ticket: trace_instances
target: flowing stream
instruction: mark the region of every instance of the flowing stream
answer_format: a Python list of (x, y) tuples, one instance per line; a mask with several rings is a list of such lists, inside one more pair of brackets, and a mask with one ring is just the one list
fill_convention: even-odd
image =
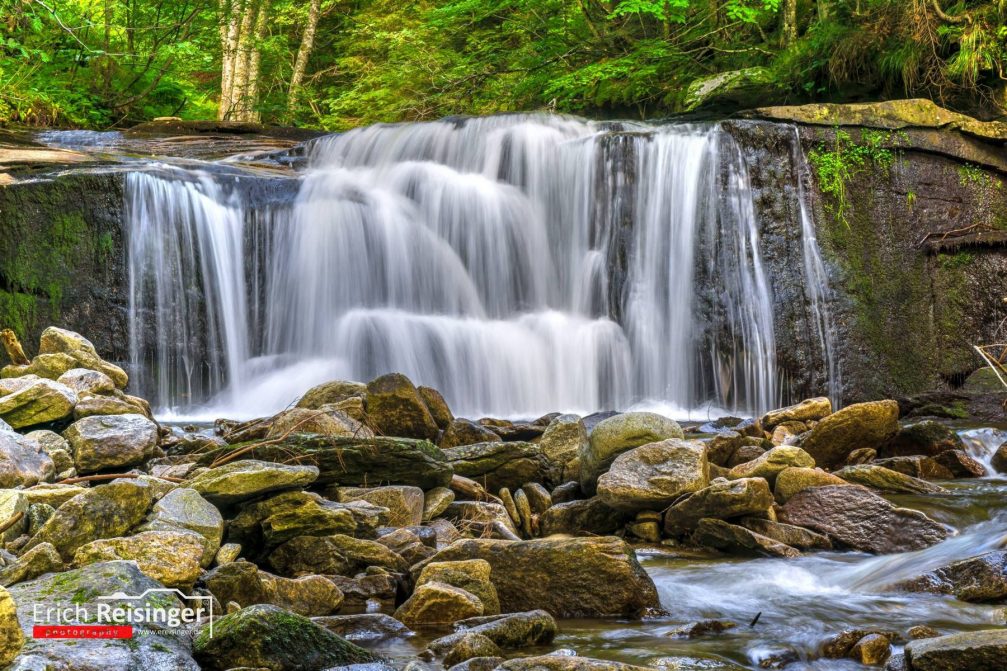
[[(744, 152), (722, 127), (592, 122), (550, 115), (509, 115), (370, 127), (309, 142), (306, 168), (294, 179), (252, 177), (222, 165), (154, 166), (127, 176), (133, 377), (163, 416), (254, 416), (272, 413), (288, 405), (313, 384), (336, 378), (367, 380), (393, 370), (441, 391), (459, 416), (536, 416), (555, 410), (585, 413), (650, 405), (678, 417), (715, 408), (752, 414), (790, 401), (777, 361), (773, 291)], [(831, 385), (819, 392), (836, 395), (839, 381), (828, 314), (829, 287), (802, 186), (799, 191), (805, 293)], [(796, 130), (793, 160), (803, 167)]]

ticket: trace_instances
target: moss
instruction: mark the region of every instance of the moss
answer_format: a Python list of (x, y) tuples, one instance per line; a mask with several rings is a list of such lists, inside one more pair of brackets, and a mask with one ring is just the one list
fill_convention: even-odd
[(34, 296), (26, 293), (0, 290), (0, 326), (13, 329), (20, 339), (25, 339), (35, 318), (36, 306), (36, 300)]

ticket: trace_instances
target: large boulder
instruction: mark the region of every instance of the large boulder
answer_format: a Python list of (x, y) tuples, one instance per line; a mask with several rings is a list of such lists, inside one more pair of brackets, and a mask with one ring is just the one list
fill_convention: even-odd
[(272, 418), (265, 437), (271, 439), (287, 436), (294, 433), (315, 434), (338, 437), (374, 438), (374, 433), (370, 428), (343, 412), (332, 409), (320, 410), (301, 408), (292, 408), (281, 412)]
[(499, 597), (493, 584), (491, 573), (492, 569), (489, 563), (481, 559), (470, 560), (445, 562), (434, 562), (424, 565), (416, 581), (417, 588), (429, 582), (437, 582), (460, 588), (477, 597), (483, 606), (483, 615), (496, 615), (500, 613)]
[(888, 493), (916, 493), (935, 494), (948, 493), (945, 488), (911, 476), (874, 464), (858, 464), (844, 467), (833, 474), (849, 482), (862, 485)]
[[(166, 591), (164, 586), (148, 577), (131, 561), (110, 561), (60, 573), (49, 573), (28, 582), (21, 582), (8, 589), (18, 607), (18, 616), (27, 640), (14, 664), (15, 670), (43, 669), (83, 671), (134, 671), (138, 669), (157, 670), (200, 671), (200, 666), (191, 658), (191, 640), (182, 629), (193, 626), (190, 622), (182, 627), (167, 628), (167, 622), (148, 623), (137, 621), (132, 623), (133, 637), (124, 639), (56, 639), (34, 638), (33, 631), (34, 624), (93, 624), (97, 619), (97, 606), (142, 611), (146, 609), (181, 609), (185, 606), (175, 593)], [(52, 612), (56, 609), (69, 614), (62, 622), (38, 620), (36, 613)], [(114, 596), (113, 600), (97, 600), (98, 596)], [(202, 606), (206, 616), (206, 605), (203, 601), (192, 606)]]
[(610, 534), (620, 529), (630, 517), (629, 513), (613, 508), (598, 496), (587, 499), (580, 499), (550, 506), (539, 518), (539, 528), (542, 536), (557, 534), (588, 534), (603, 535)]
[(817, 421), (826, 417), (832, 413), (832, 403), (828, 397), (818, 397), (805, 400), (797, 404), (768, 412), (762, 417), (761, 422), (763, 429), (770, 432), (778, 425), (788, 422), (798, 422)]
[(0, 486), (5, 488), (22, 486), (29, 487), (50, 479), (55, 473), (55, 465), (53, 460), (36, 440), (13, 432), (0, 429)]
[(221, 604), (236, 603), (242, 607), (266, 603), (281, 607), (304, 616), (324, 616), (336, 611), (344, 601), (343, 593), (327, 577), (315, 575), (292, 578), (277, 576), (257, 568), (256, 564), (243, 560), (239, 560), (220, 565), (204, 575), (201, 582)]
[(1007, 657), (1007, 629), (1000, 628), (987, 630), (968, 632), (911, 641), (905, 647), (905, 657), (911, 671), (1001, 671), (1004, 667), (1004, 661)]
[(479, 598), (464, 589), (436, 581), (430, 581), (416, 587), (413, 593), (396, 611), (394, 617), (406, 625), (414, 628), (435, 625), (447, 625), (459, 620), (483, 615), (484, 607)]
[(36, 378), (17, 390), (0, 397), (0, 418), (16, 429), (60, 420), (71, 416), (78, 399), (77, 394), (67, 386), (48, 379)]
[(158, 449), (158, 427), (154, 422), (139, 414), (88, 416), (75, 422), (63, 432), (63, 436), (70, 445), (77, 471), (83, 474), (141, 464), (153, 457)]
[(187, 531), (195, 533), (201, 540), (204, 550), (201, 563), (203, 567), (208, 567), (221, 544), (224, 526), (222, 515), (216, 507), (211, 504), (192, 488), (179, 487), (166, 494), (155, 503), (148, 519), (140, 530), (147, 531)]
[(816, 465), (814, 459), (803, 449), (793, 446), (781, 445), (767, 451), (755, 459), (733, 466), (726, 477), (730, 479), (760, 477), (765, 479), (773, 486), (779, 473), (788, 468), (812, 468)]
[(268, 564), (280, 574), (293, 577), (316, 574), (334, 574), (351, 576), (370, 567), (377, 566), (395, 572), (404, 572), (409, 568), (404, 559), (381, 543), (340, 534), (335, 534), (328, 536), (299, 536), (281, 545), (268, 556)]
[(808, 488), (833, 485), (840, 486), (851, 484), (837, 476), (818, 468), (791, 467), (783, 470), (777, 475), (774, 488), (775, 499), (780, 503), (784, 503), (798, 492)]
[(697, 545), (713, 548), (734, 554), (775, 556), (790, 558), (801, 555), (797, 549), (744, 527), (726, 522), (722, 520), (708, 518), (701, 520), (692, 536), (692, 541)]
[(119, 389), (126, 388), (128, 381), (128, 376), (121, 368), (105, 361), (99, 356), (93, 344), (87, 339), (75, 332), (55, 327), (49, 327), (41, 334), (38, 355), (55, 354), (67, 355), (76, 361), (80, 367), (99, 371), (110, 377)]
[(351, 398), (357, 397), (364, 398), (367, 394), (367, 385), (359, 382), (338, 380), (323, 383), (311, 388), (298, 400), (296, 407), (316, 410), (326, 405), (336, 404)]
[(954, 562), (924, 573), (917, 577), (896, 583), (893, 588), (904, 591), (949, 594), (962, 601), (973, 602), (998, 602), (1007, 599), (1007, 551), (993, 551), (978, 556)]
[(183, 486), (194, 489), (207, 500), (216, 505), (229, 505), (260, 496), (267, 493), (286, 489), (306, 487), (318, 478), (319, 470), (316, 466), (300, 465), (288, 465), (279, 463), (253, 460), (238, 460), (199, 473), (185, 482)]
[(491, 565), (491, 580), (497, 591), (502, 612), (515, 612), (542, 608), (556, 617), (632, 616), (659, 606), (658, 594), (653, 582), (640, 565), (632, 548), (622, 540), (614, 537), (542, 539), (523, 541), (508, 541), (481, 539), (465, 539), (457, 541), (434, 556), (435, 562), (483, 559)]
[(188, 531), (145, 531), (132, 536), (95, 540), (77, 549), (74, 555), (74, 565), (79, 567), (101, 562), (120, 560), (135, 560), (144, 574), (168, 587), (190, 589), (199, 576), (204, 549), (204, 545), (199, 535)]
[(72, 389), (79, 395), (94, 395), (111, 394), (117, 389), (113, 380), (107, 375), (99, 371), (83, 368), (74, 368), (59, 376), (56, 381)]
[(517, 489), (527, 482), (536, 482), (542, 480), (547, 468), (547, 463), (538, 444), (526, 442), (485, 442), (444, 449), (444, 453), (456, 474), (475, 480), (481, 484), (489, 491), (495, 492), (502, 488)]
[(241, 667), (274, 671), (319, 671), (343, 665), (374, 662), (375, 658), (371, 653), (349, 642), (307, 618), (273, 605), (262, 604), (245, 608), (216, 620), (211, 636), (210, 627), (204, 627), (193, 642), (194, 656), (204, 671), (224, 671)]
[[(426, 490), (438, 486), (447, 486), (451, 481), (453, 470), (443, 451), (428, 441), (399, 438), (380, 437), (371, 439), (299, 435), (264, 444), (232, 446), (228, 450), (248, 448), (247, 458), (281, 462), (295, 458), (314, 465), (319, 469), (317, 485), (336, 484), (347, 486), (410, 485)], [(200, 463), (210, 463), (220, 452), (214, 451), (202, 458)]]
[(452, 649), (467, 632), (484, 636), (500, 648), (505, 650), (547, 645), (551, 643), (557, 633), (557, 625), (555, 619), (543, 609), (509, 614), (468, 619), (455, 624), (456, 632), (430, 642), (429, 649), (436, 654), (442, 654)]
[(707, 486), (709, 482), (709, 466), (706, 454), (706, 447), (702, 442), (677, 439), (670, 439), (634, 448), (617, 456), (608, 471), (599, 477), (597, 483), (598, 497), (612, 508), (627, 512), (636, 512), (642, 510), (663, 510), (684, 494), (695, 492)]
[(761, 478), (744, 478), (732, 481), (724, 480), (716, 480), (707, 487), (696, 492), (677, 502), (666, 511), (664, 519), (664, 530), (673, 536), (691, 531), (705, 518), (727, 519), (765, 513), (773, 504), (773, 496), (765, 479)]
[(587, 494), (595, 494), (598, 477), (607, 470), (617, 456), (635, 447), (668, 439), (684, 439), (684, 434), (677, 422), (657, 414), (646, 412), (631, 412), (621, 414), (602, 420), (591, 431), (588, 443), (580, 447), (580, 481), (582, 490)]
[(21, 628), (17, 614), (17, 605), (6, 589), (0, 587), (0, 666), (6, 667), (15, 659), (25, 642), (25, 635)]
[(549, 470), (546, 482), (550, 485), (557, 485), (567, 480), (579, 478), (579, 470), (576, 466), (578, 457), (588, 443), (588, 433), (582, 419), (576, 415), (565, 414), (554, 418), (549, 424), (538, 442), (549, 465)]
[(700, 77), (692, 81), (687, 88), (682, 110), (687, 112), (703, 109), (744, 109), (753, 107), (766, 101), (767, 96), (771, 96), (775, 93), (780, 94), (783, 90), (772, 71), (764, 67), (755, 66), (737, 70), (727, 71)]
[(883, 445), (879, 447), (878, 454), (882, 457), (909, 456), (917, 455), (935, 456), (948, 450), (966, 450), (964, 443), (956, 432), (943, 424), (933, 420), (926, 420), (903, 427)]
[(857, 449), (866, 447), (875, 448), (882, 445), (898, 431), (899, 407), (897, 401), (885, 400), (850, 405), (822, 419), (802, 440), (801, 447), (812, 456), (818, 466), (830, 469), (842, 466), (850, 453)]
[(837, 546), (877, 554), (886, 554), (923, 549), (944, 540), (950, 534), (947, 528), (918, 511), (895, 507), (885, 499), (861, 485), (816, 487), (803, 490), (791, 497), (778, 511), (779, 521), (808, 528), (828, 536)]
[(153, 500), (153, 494), (149, 485), (144, 481), (123, 479), (88, 489), (63, 503), (30, 540), (25, 547), (26, 551), (42, 543), (51, 543), (65, 561), (70, 561), (79, 548), (95, 540), (123, 536), (144, 519)]
[(503, 438), (488, 428), (470, 420), (458, 418), (452, 421), (445, 430), (439, 442), (439, 446), (443, 449), (485, 442), (501, 442)]
[(399, 373), (391, 373), (379, 377), (368, 383), (366, 404), (369, 421), (382, 435), (432, 440), (437, 437), (439, 429), (435, 420), (418, 390), (407, 377)]

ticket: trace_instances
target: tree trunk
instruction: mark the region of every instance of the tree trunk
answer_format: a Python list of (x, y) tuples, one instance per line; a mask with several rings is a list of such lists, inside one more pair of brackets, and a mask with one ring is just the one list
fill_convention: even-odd
[(250, 48), (249, 64), (246, 74), (245, 94), (241, 107), (241, 121), (259, 122), (260, 114), (257, 109), (261, 58), (261, 43), (266, 34), (269, 5), (269, 0), (260, 0), (255, 24), (254, 41)]
[(784, 48), (789, 47), (796, 41), (797, 35), (797, 0), (783, 0), (780, 5), (781, 21), (781, 41)]
[(320, 13), (321, 0), (311, 0), (308, 12), (308, 19), (303, 32), (301, 42), (295, 59), (288, 92), (288, 104), (287, 109), (288, 117), (292, 117), (296, 107), (307, 64), (313, 48), (315, 35)]
[(218, 0), (221, 14), (220, 23), (220, 34), (222, 53), (222, 66), (221, 95), (218, 110), (218, 120), (224, 120), (229, 118), (234, 105), (234, 79), (238, 50), (238, 46), (242, 5), (241, 0)]
[(224, 112), (223, 119), (242, 121), (242, 111), (245, 105), (245, 99), (248, 93), (248, 72), (251, 60), (251, 54), (254, 47), (252, 33), (256, 12), (255, 2), (251, 0), (246, 0), (241, 10), (234, 64), (232, 71), (232, 81), (228, 105)]
[(817, 0), (817, 5), (818, 15), (819, 21), (823, 21), (828, 19), (829, 15), (829, 0)]

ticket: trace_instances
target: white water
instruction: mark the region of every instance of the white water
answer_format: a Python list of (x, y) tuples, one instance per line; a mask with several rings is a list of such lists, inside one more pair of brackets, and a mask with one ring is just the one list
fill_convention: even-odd
[[(254, 416), (284, 408), (313, 384), (335, 378), (367, 379), (394, 370), (440, 390), (460, 415), (533, 416), (555, 410), (581, 412), (655, 404), (704, 417), (711, 405), (742, 412), (758, 412), (785, 401), (776, 359), (771, 283), (762, 256), (759, 225), (744, 157), (731, 137), (715, 127), (611, 125), (545, 115), (511, 115), (468, 120), (369, 127), (315, 141), (294, 202), (259, 207), (242, 194), (241, 180), (207, 171), (171, 169), (131, 174), (126, 184), (129, 219), (133, 373), (162, 413)], [(824, 304), (828, 286), (806, 210), (802, 224), (808, 290), (823, 347), (831, 347)]]

